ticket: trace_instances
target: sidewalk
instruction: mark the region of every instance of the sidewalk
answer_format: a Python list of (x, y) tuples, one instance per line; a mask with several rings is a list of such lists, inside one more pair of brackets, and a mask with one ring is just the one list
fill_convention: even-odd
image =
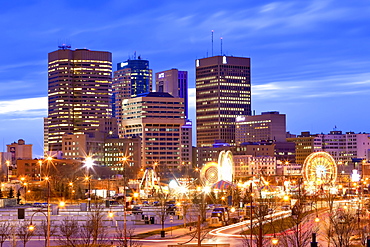
[(189, 235), (194, 232), (194, 227), (192, 232), (188, 229), (190, 228), (186, 228), (180, 227), (182, 228), (172, 228), (174, 229), (169, 228), (165, 228), (165, 237), (161, 237), (160, 230), (161, 232), (161, 228), (159, 229), (158, 230), (158, 234), (154, 234), (148, 237), (144, 238), (145, 239), (149, 240), (166, 239), (174, 239), (188, 235)]

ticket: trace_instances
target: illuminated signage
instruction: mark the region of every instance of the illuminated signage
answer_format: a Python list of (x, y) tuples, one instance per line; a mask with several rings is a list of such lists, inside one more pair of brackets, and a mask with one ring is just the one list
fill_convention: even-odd
[(227, 57), (225, 56), (223, 56), (223, 64), (227, 64)]
[(241, 116), (237, 116), (239, 117), (236, 117), (236, 122), (238, 122), (245, 121), (245, 117)]
[(158, 76), (158, 78), (164, 78), (165, 76), (165, 74), (164, 73), (160, 73)]

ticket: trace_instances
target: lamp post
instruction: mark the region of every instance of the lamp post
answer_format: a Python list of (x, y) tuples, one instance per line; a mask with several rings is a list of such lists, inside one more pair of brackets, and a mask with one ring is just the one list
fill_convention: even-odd
[(41, 176), (42, 172), (42, 160), (40, 160), (38, 161), (40, 168), (40, 174), (39, 177), (41, 183), (42, 180), (42, 174)]
[(9, 184), (10, 180), (10, 174), (9, 176), (10, 170), (9, 171), (10, 165), (10, 161), (8, 160), (6, 161), (7, 169), (7, 180)]
[(126, 197), (126, 188), (127, 184), (126, 175), (126, 164), (128, 159), (127, 157), (123, 157), (122, 160), (123, 164), (123, 168), (124, 186), (124, 194), (123, 207), (124, 229), (124, 239), (125, 239), (124, 243), (124, 247), (127, 247), (127, 229), (126, 212), (126, 202), (127, 204)]
[(47, 241), (46, 243), (47, 247), (51, 246), (50, 245), (50, 181), (49, 177), (45, 177), (45, 181), (47, 182)]
[(91, 179), (90, 170), (92, 167), (94, 163), (93, 159), (91, 158), (93, 157), (88, 156), (88, 158), (87, 156), (85, 160), (85, 164), (88, 174), (88, 211), (91, 211)]

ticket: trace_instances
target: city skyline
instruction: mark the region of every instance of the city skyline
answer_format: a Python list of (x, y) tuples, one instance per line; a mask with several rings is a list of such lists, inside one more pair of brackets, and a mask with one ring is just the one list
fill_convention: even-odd
[[(0, 136), (4, 146), (22, 138), (33, 146), (34, 156), (42, 155), (43, 131), (43, 117), (47, 117), (47, 53), (57, 50), (58, 45), (65, 42), (71, 44), (73, 48), (87, 48), (91, 50), (113, 52), (113, 65), (134, 56), (135, 51), (144, 59), (149, 60), (153, 73), (174, 68), (189, 72), (189, 117), (195, 126), (195, 94), (195, 59), (221, 54), (220, 37), (223, 37), (222, 54), (251, 58), (252, 109), (258, 114), (264, 111), (277, 111), (287, 115), (287, 130), (297, 134), (307, 130), (313, 133), (327, 133), (335, 127), (343, 131), (370, 132), (367, 123), (368, 119), (363, 109), (369, 101), (366, 96), (369, 91), (369, 67), (367, 41), (368, 5), (364, 0), (354, 3), (327, 1), (296, 2), (292, 1), (254, 3), (246, 4), (242, 1), (232, 1), (227, 4), (216, 2), (210, 6), (206, 1), (179, 3), (162, 1), (144, 6), (135, 2), (105, 1), (92, 1), (89, 5), (72, 1), (49, 2), (44, 0), (18, 4), (7, 2), (0, 11), (1, 16), (0, 27), (4, 31), (0, 43), (4, 49), (0, 61)], [(212, 49), (211, 40), (211, 30), (213, 30), (214, 44)]]

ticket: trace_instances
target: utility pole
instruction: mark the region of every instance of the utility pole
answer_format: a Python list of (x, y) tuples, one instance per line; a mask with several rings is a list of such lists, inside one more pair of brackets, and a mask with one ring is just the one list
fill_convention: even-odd
[(253, 221), (252, 217), (253, 215), (253, 204), (252, 206), (253, 202), (252, 191), (253, 186), (251, 181), (250, 186), (250, 247), (252, 247), (253, 239), (252, 229)]
[(201, 226), (200, 221), (201, 223), (200, 216), (199, 214), (198, 216), (197, 228), (198, 242), (198, 247), (201, 247)]

